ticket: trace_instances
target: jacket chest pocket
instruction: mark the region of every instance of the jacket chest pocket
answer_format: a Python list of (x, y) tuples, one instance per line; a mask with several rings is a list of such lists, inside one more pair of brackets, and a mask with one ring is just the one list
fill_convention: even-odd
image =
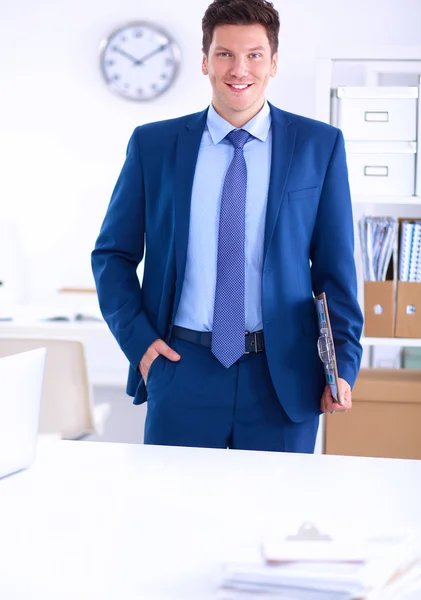
[(302, 189), (290, 191), (288, 193), (288, 203), (303, 201), (309, 199), (318, 199), (319, 195), (319, 186), (315, 186)]

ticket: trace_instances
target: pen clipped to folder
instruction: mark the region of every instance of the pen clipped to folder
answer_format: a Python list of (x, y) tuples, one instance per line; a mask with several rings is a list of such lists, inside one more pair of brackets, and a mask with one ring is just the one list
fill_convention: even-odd
[(317, 315), (319, 332), (318, 345), (318, 353), (320, 358), (323, 363), (326, 382), (330, 387), (334, 401), (341, 404), (342, 400), (340, 393), (338, 381), (338, 374), (335, 350), (328, 309), (326, 294), (324, 292), (314, 299)]

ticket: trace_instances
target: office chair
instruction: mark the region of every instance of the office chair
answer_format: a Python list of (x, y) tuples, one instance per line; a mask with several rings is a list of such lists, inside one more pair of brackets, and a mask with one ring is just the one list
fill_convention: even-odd
[(41, 407), (39, 432), (43, 434), (53, 434), (58, 435), (63, 439), (79, 439), (93, 432), (101, 434), (110, 408), (108, 404), (93, 406), (91, 386), (88, 377), (83, 342), (71, 340), (23, 338), (0, 338), (0, 357), (6, 356), (37, 348), (43, 347), (47, 349), (43, 391)]

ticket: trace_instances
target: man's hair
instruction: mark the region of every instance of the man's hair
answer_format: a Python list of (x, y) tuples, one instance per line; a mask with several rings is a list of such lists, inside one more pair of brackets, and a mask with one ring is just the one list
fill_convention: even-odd
[(214, 0), (208, 7), (202, 19), (202, 26), (203, 36), (202, 45), (204, 53), (208, 55), (210, 45), (212, 41), (214, 29), (219, 26), (224, 25), (247, 25), (260, 24), (265, 27), (271, 49), (272, 55), (276, 53), (278, 49), (278, 38), (280, 25), (278, 13), (271, 2), (267, 0)]

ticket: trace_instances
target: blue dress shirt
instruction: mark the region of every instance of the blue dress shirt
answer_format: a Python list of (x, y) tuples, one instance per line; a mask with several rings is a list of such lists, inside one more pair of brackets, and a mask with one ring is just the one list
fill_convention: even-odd
[[(215, 290), (216, 283), (219, 218), (222, 190), (226, 173), (234, 154), (234, 146), (224, 137), (235, 128), (222, 118), (211, 105), (208, 112), (207, 125), (203, 134), (199, 151), (192, 192), (189, 234), (186, 267), (179, 307), (174, 321), (176, 325), (198, 331), (212, 331)], [(266, 101), (261, 111), (242, 128), (255, 137), (244, 146), (244, 154), (247, 170), (246, 230), (245, 251), (246, 264), (245, 281), (245, 306), (246, 330), (255, 331), (263, 329), (261, 295), (264, 236), (267, 200), (270, 177), (272, 143), (270, 109)]]

